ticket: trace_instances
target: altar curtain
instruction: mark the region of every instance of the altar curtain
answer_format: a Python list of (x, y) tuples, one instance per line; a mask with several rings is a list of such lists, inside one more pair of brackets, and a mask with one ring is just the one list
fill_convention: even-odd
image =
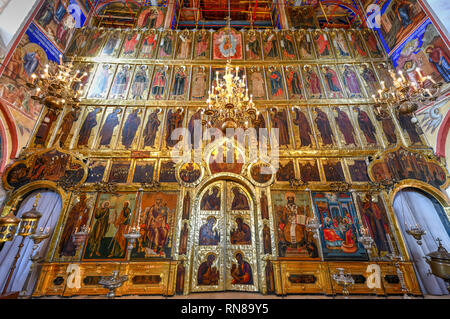
[[(53, 191), (41, 189), (33, 192), (24, 199), (16, 215), (20, 218), (22, 214), (30, 210), (34, 204), (36, 195), (41, 192), (41, 196), (38, 202), (37, 209), (42, 215), (38, 225), (37, 232), (41, 226), (45, 229), (49, 227), (50, 237), (40, 244), (41, 256), (45, 256), (56, 224), (60, 215), (61, 207), (61, 199), (59, 195)], [(33, 246), (33, 242), (30, 238), (26, 238), (8, 288), (6, 293), (21, 291), (29, 271), (31, 265), (30, 256)], [(0, 278), (1, 288), (0, 293), (3, 289), (5, 284), (22, 238), (21, 236), (16, 236), (13, 241), (5, 243), (0, 252)], [(31, 290), (34, 286), (38, 276), (38, 272), (35, 268), (29, 282), (28, 288), (28, 294), (31, 294)]]
[[(400, 191), (396, 196), (394, 202), (394, 210), (396, 215), (411, 258), (414, 263), (414, 266), (421, 289), (424, 294), (435, 295), (448, 295), (445, 282), (440, 278), (433, 275), (428, 275), (428, 272), (432, 270), (423, 257), (430, 253), (437, 250), (438, 246), (437, 238), (442, 239), (442, 245), (450, 252), (450, 238), (442, 222), (440, 215), (445, 214), (445, 211), (438, 212), (433, 204), (432, 200), (420, 192), (408, 189)], [(422, 238), (422, 245), (418, 245), (416, 240), (405, 232), (405, 221), (408, 227), (418, 224), (425, 229), (426, 233)]]

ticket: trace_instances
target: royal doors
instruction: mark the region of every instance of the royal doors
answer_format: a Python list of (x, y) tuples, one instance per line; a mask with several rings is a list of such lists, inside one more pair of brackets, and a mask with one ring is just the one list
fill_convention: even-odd
[(201, 192), (197, 203), (196, 212), (195, 234), (192, 255), (192, 273), (191, 292), (212, 291), (224, 291), (228, 290), (241, 291), (258, 291), (258, 278), (255, 219), (254, 212), (254, 204), (250, 195), (241, 185), (230, 181), (220, 181), (212, 184)]

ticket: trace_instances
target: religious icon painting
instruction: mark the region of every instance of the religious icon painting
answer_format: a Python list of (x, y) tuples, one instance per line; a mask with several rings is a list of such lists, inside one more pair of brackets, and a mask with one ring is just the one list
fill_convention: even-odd
[[(229, 271), (231, 277), (227, 277), (227, 281), (231, 279), (231, 286), (237, 285), (241, 287), (244, 286), (254, 286), (255, 281), (253, 277), (253, 272), (257, 271), (255, 268), (254, 261), (248, 259), (248, 258), (242, 251), (238, 250), (233, 253), (234, 260)], [(252, 255), (249, 251), (247, 255)], [(252, 269), (252, 265), (253, 263), (253, 271)]]
[(369, 29), (365, 29), (362, 31), (362, 35), (364, 39), (370, 54), (373, 58), (383, 58), (384, 56), (383, 51), (375, 33), (375, 32)]
[(263, 227), (261, 236), (262, 240), (261, 240), (263, 244), (262, 249), (263, 247), (263, 255), (272, 254), (272, 238), (270, 230), (270, 227), (268, 222), (265, 222)]
[(97, 68), (97, 70), (95, 75), (90, 86), (89, 92), (87, 96), (88, 99), (104, 99), (107, 97), (111, 83), (113, 79), (116, 67), (116, 65), (110, 64), (100, 64)]
[(104, 57), (117, 57), (120, 50), (121, 45), (123, 36), (124, 35), (120, 29), (118, 30), (114, 30), (110, 32), (107, 39), (102, 51), (101, 56)]
[(184, 31), (180, 32), (177, 39), (176, 50), (175, 58), (177, 59), (184, 60), (189, 60), (191, 59), (193, 43), (193, 33), (192, 33), (188, 30), (182, 30)]
[(209, 251), (204, 258), (200, 258), (200, 264), (198, 268), (194, 273), (193, 278), (195, 280), (195, 284), (200, 287), (209, 286), (219, 286), (220, 274), (219, 269), (222, 262), (219, 254), (214, 253)]
[(161, 132), (164, 125), (163, 124), (164, 111), (160, 108), (148, 108), (146, 114), (145, 125), (144, 123), (139, 149), (148, 150), (155, 150), (159, 149)]
[(340, 99), (344, 98), (344, 95), (342, 87), (339, 78), (340, 77), (338, 72), (336, 68), (329, 65), (322, 65), (321, 68), (322, 73), (325, 85), (325, 88), (327, 92), (328, 98), (335, 99)]
[(169, 89), (169, 84), (170, 74), (171, 68), (166, 65), (162, 66), (156, 66), (154, 71), (153, 76), (149, 98), (151, 100), (162, 100), (167, 98)]
[(124, 235), (128, 232), (135, 208), (136, 193), (120, 193), (116, 194), (100, 193), (98, 197), (90, 224), (90, 230), (85, 247), (83, 256), (83, 260), (102, 260), (106, 259), (115, 260), (122, 260), (125, 258), (127, 249), (127, 241)]
[(161, 34), (160, 38), (160, 42), (158, 48), (158, 58), (163, 59), (168, 59), (172, 58), (174, 52), (175, 40), (176, 40), (175, 35), (172, 31), (163, 31)]
[(342, 146), (346, 148), (353, 147), (358, 147), (360, 143), (358, 138), (357, 131), (356, 131), (352, 121), (351, 114), (346, 107), (334, 107), (332, 108), (337, 130), (338, 135)]
[(194, 36), (194, 59), (209, 59), (210, 57), (210, 32), (204, 29), (197, 31)]
[(124, 119), (120, 137), (119, 138), (116, 148), (121, 149), (129, 150), (131, 149), (135, 149), (138, 143), (138, 139), (139, 137), (141, 124), (143, 120), (144, 109), (140, 108), (133, 108), (129, 107), (124, 115)]
[(86, 96), (88, 89), (89, 85), (91, 82), (96, 70), (96, 64), (92, 63), (87, 63), (89, 64), (81, 64), (76, 67), (76, 69), (80, 71), (76, 77), (77, 80), (73, 82), (72, 87), (73, 91), (79, 91), (81, 92), (79, 96), (82, 98)]
[(399, 134), (394, 123), (391, 113), (387, 110), (380, 107), (374, 111), (376, 119), (383, 132), (382, 136), (384, 139), (388, 147), (391, 147), (397, 144), (397, 142), (400, 138), (398, 134)]
[(305, 148), (316, 148), (316, 143), (314, 135), (313, 126), (311, 122), (309, 113), (307, 107), (292, 107), (291, 110), (292, 125), (293, 127), (296, 149)]
[(64, 115), (57, 134), (55, 138), (55, 144), (61, 146), (59, 147), (68, 149), (74, 133), (76, 127), (80, 121), (80, 119), (82, 116), (82, 110), (73, 108), (68, 110)]
[[(221, 208), (221, 195), (220, 190), (218, 186), (215, 186), (211, 188), (206, 192), (205, 192), (201, 200), (200, 207), (201, 210), (206, 211), (219, 211)], [(210, 224), (210, 230), (214, 226), (216, 222), (215, 220), (211, 221), (208, 218), (208, 224)], [(219, 240), (214, 240), (217, 244)], [(202, 243), (202, 241), (199, 242)]]
[[(227, 210), (235, 211), (239, 211), (243, 213), (250, 210), (251, 200), (244, 190), (239, 187), (233, 187), (227, 190), (228, 194), (227, 194), (231, 201), (228, 201), (227, 206), (228, 204)], [(248, 232), (245, 237), (248, 238), (239, 243), (238, 240), (233, 241), (232, 235), (231, 237), (231, 244), (243, 244), (246, 242), (246, 244), (251, 244), (251, 234)], [(239, 227), (239, 222), (236, 218), (235, 220)], [(241, 215), (241, 222), (244, 219)]]
[(120, 56), (122, 58), (135, 58), (138, 51), (139, 44), (142, 37), (142, 32), (130, 31), (125, 34), (123, 42), (122, 49)]
[(216, 217), (212, 216), (208, 216), (206, 217), (200, 218), (200, 227), (198, 243), (199, 246), (217, 246), (220, 242), (220, 238), (224, 236), (221, 234), (221, 230), (219, 229), (218, 224)]
[(242, 172), (245, 162), (245, 154), (235, 147), (233, 145), (229, 146), (225, 143), (221, 145), (220, 144), (213, 148), (208, 158), (208, 167), (211, 174), (222, 173), (228, 172), (240, 175)]
[(365, 59), (369, 57), (362, 38), (360, 33), (356, 30), (352, 30), (347, 32), (348, 37), (350, 44), (350, 45), (353, 49), (355, 57), (361, 59)]
[(316, 159), (303, 159), (298, 161), (300, 173), (300, 177), (303, 182), (311, 183), (312, 182), (321, 182), (321, 178), (319, 168), (318, 160)]
[(203, 175), (203, 170), (200, 164), (189, 162), (181, 165), (180, 166), (178, 170), (178, 174), (177, 175), (181, 183), (185, 185), (186, 186), (195, 185), (199, 183)]
[(360, 135), (362, 142), (365, 147), (376, 147), (380, 145), (375, 124), (375, 119), (372, 118), (372, 115), (368, 108), (364, 106), (354, 106), (353, 109), (357, 124), (357, 128), (359, 129)]
[(122, 99), (120, 100), (126, 99), (127, 95), (131, 82), (132, 74), (133, 76), (134, 66), (130, 65), (119, 65), (109, 94), (109, 99)]
[(84, 52), (80, 51), (79, 54), (80, 55), (87, 57), (97, 57), (99, 54), (104, 42), (108, 37), (109, 33), (104, 31), (104, 30), (99, 29), (91, 32), (88, 39), (86, 47)]
[(80, 129), (75, 135), (77, 139), (75, 143), (75, 148), (81, 148), (85, 147), (85, 148), (89, 147), (92, 143), (96, 135), (100, 123), (102, 118), (103, 110), (101, 107), (88, 107), (85, 112)]
[(156, 165), (156, 161), (136, 161), (134, 171), (132, 182), (135, 183), (140, 183), (144, 184), (147, 183), (151, 183), (154, 179), (154, 174)]
[(192, 73), (191, 95), (191, 100), (198, 101), (204, 101), (208, 98), (209, 82), (209, 68), (202, 66), (194, 66)]
[(351, 51), (347, 42), (346, 37), (345, 31), (340, 30), (336, 29), (336, 31), (331, 31), (330, 34), (332, 41), (336, 54), (339, 59), (347, 59), (351, 58)]
[(348, 97), (352, 99), (359, 98), (365, 98), (364, 90), (360, 84), (360, 81), (358, 77), (357, 72), (353, 66), (349, 64), (345, 64), (339, 66), (340, 71), (342, 75), (342, 82), (345, 89)]
[(397, 77), (394, 71), (387, 63), (383, 62), (376, 64), (375, 68), (378, 75), (379, 80), (384, 82), (385, 87), (389, 88), (394, 86), (394, 82), (393, 77)]
[(187, 100), (188, 95), (189, 83), (190, 73), (190, 69), (188, 69), (184, 66), (178, 66), (180, 67), (175, 67), (173, 72), (170, 99), (173, 100)]
[(295, 42), (294, 35), (292, 31), (288, 30), (289, 31), (282, 31), (281, 35), (280, 36), (280, 45), (282, 54), (282, 58), (285, 60), (295, 60), (296, 58)]
[[(288, 113), (286, 109), (282, 107), (278, 108), (273, 108), (270, 110), (271, 126), (272, 130), (271, 131), (272, 135), (271, 137), (272, 141), (272, 145), (277, 145), (278, 147), (282, 147), (289, 148), (291, 144), (291, 139), (290, 137)], [(276, 132), (278, 134), (272, 134)]]
[(369, 182), (370, 180), (368, 174), (368, 169), (367, 164), (365, 159), (346, 159), (346, 162), (350, 176), (352, 182)]
[(342, 164), (340, 160), (324, 159), (321, 160), (321, 161), (326, 182), (345, 182), (346, 180)]
[(132, 80), (130, 88), (128, 95), (128, 99), (135, 100), (146, 100), (149, 94), (150, 88), (151, 78), (153, 67), (146, 65), (137, 65)]
[(107, 161), (97, 159), (93, 159), (89, 161), (88, 172), (88, 176), (85, 182), (86, 183), (97, 183), (102, 181), (104, 176), (107, 165)]
[(267, 30), (262, 33), (262, 46), (265, 60), (274, 60), (279, 59), (278, 44), (277, 34), (273, 31), (271, 31), (267, 29)]
[(304, 98), (302, 90), (303, 85), (302, 82), (301, 73), (297, 67), (296, 66), (288, 65), (290, 66), (286, 66), (286, 70), (285, 71), (289, 100), (293, 100), (294, 99), (299, 100)]
[(223, 29), (218, 31), (213, 34), (213, 59), (223, 60), (228, 59), (243, 59), (242, 34), (233, 29), (227, 30), (228, 29)]
[(313, 38), (319, 58), (328, 59), (332, 59), (334, 58), (332, 48), (330, 43), (328, 34), (327, 33), (322, 31), (317, 30), (312, 33)]
[(145, 28), (150, 29), (156, 29), (161, 28), (164, 22), (166, 8), (154, 6), (150, 6), (143, 10), (140, 14), (138, 18), (137, 24), (137, 28), (141, 29)]
[(158, 40), (158, 33), (156, 30), (152, 29), (143, 33), (143, 38), (141, 44), (141, 46), (138, 57), (141, 58), (147, 59), (151, 59), (155, 57), (156, 56)]
[(57, 120), (59, 116), (60, 112), (53, 109), (47, 109), (44, 114), (36, 132), (34, 140), (35, 141), (31, 144), (35, 147), (40, 147), (44, 148), (49, 145), (47, 145), (48, 140), (53, 127)]
[(378, 96), (378, 90), (381, 89), (380, 85), (377, 78), (376, 74), (371, 65), (372, 64), (366, 63), (362, 63), (364, 64), (356, 65), (356, 68), (362, 80), (361, 81), (366, 91), (369, 98), (373, 98), (373, 96)]
[(312, 192), (315, 213), (319, 221), (322, 226), (319, 231), (321, 239), (322, 253), (325, 260), (368, 260), (367, 253), (362, 244), (357, 241), (360, 235), (360, 226), (354, 204), (350, 193), (318, 193)]
[(97, 139), (96, 147), (100, 148), (115, 148), (115, 141), (119, 131), (124, 109), (117, 107), (115, 108), (107, 108), (104, 116), (104, 120), (100, 130), (99, 135)]
[(131, 253), (132, 259), (157, 258), (170, 258), (172, 254), (172, 240), (174, 228), (174, 221), (176, 216), (178, 201), (178, 192), (149, 192), (143, 193), (140, 210), (141, 214), (135, 214), (134, 224), (139, 226), (139, 231), (141, 235)]
[(260, 67), (253, 66), (253, 67), (247, 69), (247, 80), (249, 91), (249, 95), (252, 95), (253, 100), (263, 100), (267, 99), (266, 96), (266, 91), (264, 73), (263, 69)]
[(315, 126), (315, 131), (317, 136), (317, 140), (320, 148), (333, 148), (337, 143), (336, 136), (332, 128), (333, 122), (330, 122), (330, 118), (328, 114), (328, 109), (321, 107), (314, 107), (311, 113), (312, 113), (313, 122)]
[(176, 174), (176, 163), (172, 161), (160, 161), (159, 174), (159, 182), (164, 183), (177, 183)]
[(291, 179), (295, 179), (296, 177), (294, 161), (290, 159), (279, 160), (279, 165), (278, 169), (276, 173), (276, 181), (279, 182), (285, 183), (286, 182), (290, 182)]
[(253, 119), (251, 124), (252, 126), (255, 130), (255, 135), (257, 136), (254, 136), (256, 139), (255, 143), (252, 142), (252, 146), (256, 147), (255, 148), (259, 147), (263, 147), (263, 149), (268, 149), (269, 145), (269, 137), (268, 124), (267, 113), (265, 109), (259, 109), (256, 114), (255, 119)]
[(395, 253), (396, 247), (398, 251), (398, 248), (395, 241), (395, 236), (392, 231), (390, 225), (391, 225), (386, 211), (386, 207), (383, 201), (381, 194), (355, 193), (356, 201), (360, 214), (364, 230), (367, 231), (369, 236), (371, 236), (374, 241), (375, 250), (377, 257), (381, 258), (387, 256), (388, 254)]
[(61, 261), (73, 260), (75, 258), (80, 257), (79, 255), (82, 251), (84, 247), (84, 243), (80, 243), (74, 235), (75, 233), (79, 231), (84, 227), (89, 227), (89, 219), (95, 204), (96, 197), (95, 193), (80, 193), (79, 195), (73, 196), (64, 217), (64, 228), (60, 228), (60, 235), (56, 250), (55, 259)]
[(189, 227), (188, 222), (185, 222), (181, 224), (183, 225), (179, 234), (179, 240), (178, 251), (178, 255), (186, 255), (187, 253), (188, 244), (189, 232)]
[(112, 183), (121, 184), (127, 183), (129, 173), (130, 169), (130, 161), (116, 161), (111, 163), (111, 168), (109, 173), (109, 177), (108, 182)]
[(190, 144), (192, 149), (199, 149), (203, 144), (202, 134), (203, 132), (203, 122), (202, 124), (203, 116), (203, 111), (202, 107), (197, 109), (193, 109), (189, 110), (188, 115), (187, 129), (189, 130), (190, 138)]
[(399, 125), (402, 130), (403, 135), (409, 146), (415, 146), (413, 147), (420, 146), (418, 147), (424, 146), (423, 137), (419, 134), (423, 134), (419, 126), (415, 124), (411, 120), (413, 116), (410, 114), (403, 114), (396, 110), (396, 118), (398, 121)]
[(277, 231), (278, 257), (294, 257), (306, 260), (319, 260), (318, 244), (317, 240), (313, 237), (313, 233), (306, 230), (306, 225), (310, 219), (314, 217), (311, 208), (311, 202), (307, 192), (279, 191), (272, 191), (272, 202), (274, 218)]
[(78, 28), (74, 30), (76, 31), (72, 37), (71, 42), (67, 49), (65, 53), (66, 56), (76, 56), (83, 52), (83, 50), (88, 42), (89, 33), (90, 33), (88, 29), (86, 28)]
[(308, 31), (304, 30), (296, 30), (295, 32), (295, 36), (299, 55), (302, 60), (311, 60), (315, 59), (314, 45), (313, 44), (312, 40), (311, 35)]
[(179, 107), (177, 108), (170, 108), (167, 110), (165, 130), (164, 143), (165, 148), (170, 149), (174, 147), (182, 139), (181, 135), (176, 134), (175, 130), (176, 130), (184, 126), (183, 125), (186, 113), (183, 108)]
[(321, 82), (317, 66), (315, 65), (303, 65), (303, 78), (305, 82), (305, 88), (307, 95), (308, 99), (321, 99), (326, 97)]
[[(251, 224), (250, 218), (240, 215), (234, 215), (231, 219), (230, 231), (229, 235), (230, 245), (252, 245), (252, 239), (251, 241), (252, 234), (250, 226)], [(239, 192), (238, 188), (233, 189), (237, 192)], [(245, 197), (242, 197), (246, 199), (245, 195), (241, 194)]]
[(268, 88), (269, 98), (273, 100), (277, 100), (284, 99), (286, 98), (283, 73), (282, 69), (274, 66), (269, 66), (267, 70), (266, 71), (266, 75), (268, 82)]
[(265, 163), (261, 161), (258, 161), (249, 166), (249, 174), (254, 182), (256, 184), (261, 187), (264, 185), (270, 184), (273, 182), (273, 178), (275, 171), (275, 169), (269, 163)]
[(245, 40), (246, 45), (245, 48), (246, 56), (246, 60), (261, 60), (261, 49), (262, 47), (260, 37), (260, 33), (255, 30), (249, 30), (249, 31), (245, 33)]

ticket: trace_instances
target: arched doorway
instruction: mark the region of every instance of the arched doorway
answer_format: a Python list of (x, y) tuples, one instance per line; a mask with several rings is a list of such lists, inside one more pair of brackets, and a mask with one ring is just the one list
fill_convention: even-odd
[[(435, 198), (424, 192), (414, 188), (405, 188), (397, 193), (395, 197), (393, 207), (409, 253), (414, 265), (417, 276), (423, 294), (440, 295), (448, 294), (444, 281), (436, 276), (428, 275), (430, 268), (423, 257), (429, 253), (437, 250), (438, 243), (436, 241), (437, 237), (442, 240), (442, 244), (446, 249), (450, 249), (450, 223), (443, 208)], [(410, 235), (406, 233), (406, 228), (418, 224), (425, 229), (426, 233), (422, 238), (422, 245), (419, 245), (415, 239)]]
[(212, 182), (199, 193), (194, 209), (195, 217), (193, 244), (193, 251), (191, 263), (191, 271), (192, 277), (190, 290), (194, 292), (215, 291), (259, 291), (258, 270), (257, 227), (256, 227), (254, 195), (248, 189), (238, 182), (224, 179)]
[[(55, 227), (60, 215), (62, 204), (60, 195), (54, 191), (47, 189), (39, 189), (31, 192), (24, 197), (17, 211), (16, 216), (20, 218), (22, 214), (30, 210), (35, 202), (36, 196), (41, 193), (36, 209), (43, 215), (39, 221), (38, 228), (48, 229), (50, 235), (49, 239), (45, 240), (40, 246), (41, 256), (45, 257)], [(6, 291), (8, 293), (21, 291), (28, 275), (31, 264), (30, 257), (33, 245), (33, 241), (29, 238), (24, 241), (24, 245), (22, 249), (10, 282)], [(0, 251), (0, 291), (3, 290), (20, 243), (23, 237), (16, 236), (13, 241), (4, 244)], [(29, 295), (32, 292), (40, 270), (35, 268), (26, 288)]]

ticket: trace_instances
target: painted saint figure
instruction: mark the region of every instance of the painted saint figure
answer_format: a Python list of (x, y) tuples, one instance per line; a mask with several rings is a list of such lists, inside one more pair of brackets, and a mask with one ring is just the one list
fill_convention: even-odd
[(252, 72), (250, 76), (251, 86), (251, 93), (253, 94), (253, 98), (256, 99), (264, 99), (265, 97), (265, 91), (263, 73), (257, 70), (253, 72)]
[(146, 92), (149, 81), (149, 79), (147, 75), (147, 66), (138, 66), (135, 73), (133, 83), (131, 89), (131, 95), (133, 100), (141, 100), (145, 98), (144, 93)]
[(199, 268), (197, 272), (197, 284), (200, 285), (217, 285), (219, 281), (220, 275), (217, 269), (217, 268), (212, 266), (216, 258), (214, 254), (209, 254), (206, 261), (201, 264), (200, 264)]
[(120, 108), (116, 108), (113, 112), (108, 115), (106, 119), (100, 132), (100, 140), (99, 145), (102, 146), (109, 146), (116, 126), (119, 125), (119, 121), (118, 116), (121, 112), (122, 111)]
[(324, 73), (326, 81), (331, 97), (332, 98), (337, 98), (335, 97), (341, 98), (343, 97), (341, 92), (341, 86), (338, 79), (337, 73), (332, 69), (328, 66), (324, 66)]
[(123, 56), (131, 57), (135, 55), (137, 45), (139, 42), (139, 33), (129, 33), (125, 39), (123, 47)]
[(311, 137), (313, 134), (308, 120), (306, 116), (299, 108), (295, 108), (294, 111), (295, 111), (296, 117), (292, 123), (298, 126), (301, 144), (301, 146), (312, 146)]
[(122, 145), (126, 147), (126, 149), (130, 148), (133, 141), (136, 135), (138, 127), (139, 127), (141, 120), (139, 116), (139, 109), (135, 109), (128, 117), (124, 124), (122, 131)]
[(207, 53), (208, 43), (209, 38), (207, 32), (205, 31), (201, 31), (196, 35), (195, 50), (195, 58), (203, 58), (207, 57)]
[(97, 74), (93, 83), (91, 86), (91, 91), (89, 95), (90, 98), (105, 98), (108, 92), (108, 86), (110, 82), (111, 81), (109, 81), (112, 75), (111, 69), (111, 65), (102, 65), (100, 66), (99, 67), (99, 71), (97, 71)]
[(290, 34), (286, 34), (286, 32), (282, 37), (281, 42), (281, 46), (283, 51), (283, 55), (285, 59), (294, 59), (295, 57), (295, 52), (293, 38)]
[(95, 256), (96, 257), (101, 257), (100, 253), (101, 243), (102, 240), (105, 236), (109, 228), (110, 203), (108, 200), (102, 203), (101, 207), (97, 208), (94, 214), (95, 223), (93, 228), (89, 235), (88, 244), (90, 251), (89, 257)]
[(191, 47), (192, 41), (190, 36), (187, 32), (179, 36), (179, 40), (181, 40), (181, 42), (180, 42), (177, 54), (177, 58), (180, 59), (186, 59), (190, 58)]
[(450, 83), (450, 66), (449, 62), (450, 62), (449, 58), (446, 53), (443, 49), (435, 45), (431, 45), (427, 47), (425, 51), (428, 55), (429, 61), (435, 68), (442, 77), (446, 83)]
[(254, 32), (250, 33), (249, 31), (249, 36), (247, 46), (246, 45), (246, 50), (248, 53), (247, 59), (260, 59), (260, 50), (261, 52), (260, 42), (257, 37), (257, 34)]
[(184, 222), (183, 227), (180, 233), (179, 253), (179, 255), (183, 255), (186, 254), (187, 250), (188, 232), (187, 223), (185, 223)]
[(152, 90), (152, 94), (155, 99), (161, 99), (164, 97), (167, 78), (166, 72), (167, 70), (167, 66), (156, 70), (153, 81)]
[(180, 67), (175, 74), (174, 79), (174, 85), (172, 91), (172, 95), (176, 97), (181, 97), (184, 95), (187, 82), (187, 77), (185, 72), (184, 67)]
[(149, 115), (148, 120), (143, 132), (144, 143), (144, 147), (148, 146), (153, 147), (155, 146), (155, 141), (158, 130), (161, 124), (161, 122), (158, 117), (158, 115), (160, 111), (159, 110), (155, 110)]
[(288, 127), (287, 115), (286, 111), (283, 109), (281, 110), (275, 110), (271, 113), (271, 117), (273, 125), (273, 128), (278, 129), (279, 131), (278, 141), (278, 145), (283, 146), (289, 146), (290, 142), (290, 139)]
[(313, 58), (313, 52), (312, 43), (311, 43), (309, 34), (308, 34), (301, 32), (297, 38), (299, 51), (301, 57), (304, 58)]
[(354, 129), (352, 125), (349, 117), (347, 113), (343, 111), (339, 108), (335, 108), (338, 114), (336, 121), (341, 132), (344, 138), (345, 143), (346, 145), (350, 145), (352, 144), (356, 146), (355, 136), (356, 136)]
[(110, 245), (112, 245), (111, 251), (108, 257), (122, 257), (125, 253), (127, 246), (127, 239), (123, 236), (127, 233), (127, 228), (130, 224), (131, 216), (130, 202), (126, 200), (123, 204), (123, 207), (121, 211), (114, 222), (114, 225), (117, 230), (115, 235)]
[(119, 68), (119, 70), (117, 73), (115, 78), (111, 89), (110, 98), (115, 99), (125, 99), (126, 97), (127, 89), (131, 74), (130, 66), (126, 65)]
[(262, 219), (269, 219), (268, 206), (268, 199), (265, 192), (263, 190), (260, 198), (261, 216)]
[(315, 34), (314, 39), (316, 42), (317, 47), (319, 51), (320, 56), (322, 57), (326, 57), (331, 55), (331, 47), (328, 41), (326, 34), (322, 33), (323, 32), (319, 32)]
[(270, 74), (269, 75), (270, 80), (271, 96), (274, 98), (278, 98), (283, 97), (283, 82), (281, 73), (273, 67), (270, 67), (269, 70)]
[(66, 141), (69, 135), (74, 122), (78, 120), (80, 113), (79, 109), (73, 109), (65, 115), (59, 129), (59, 133), (57, 139), (59, 142), (60, 147), (63, 147), (66, 143)]
[(207, 85), (207, 76), (205, 72), (205, 69), (202, 65), (193, 76), (191, 93), (192, 99), (197, 100), (201, 100), (205, 98), (206, 97)]
[(173, 45), (173, 36), (169, 33), (167, 32), (162, 39), (160, 45), (159, 56), (163, 58), (165, 57), (169, 57), (172, 55)]
[(337, 32), (333, 42), (335, 46), (336, 50), (339, 54), (339, 55), (343, 57), (347, 57), (350, 56), (349, 50), (346, 42), (345, 37), (343, 32)]
[(368, 144), (377, 144), (376, 135), (376, 130), (370, 118), (366, 112), (361, 110), (358, 106), (356, 109), (358, 113), (358, 122), (359, 126), (365, 137)]
[(181, 127), (184, 118), (184, 114), (183, 109), (179, 108), (174, 112), (171, 111), (173, 110), (169, 110), (167, 116), (167, 122), (166, 137), (166, 147), (174, 147), (178, 142), (178, 140), (172, 138), (172, 134), (175, 130), (176, 129)]
[(270, 229), (267, 224), (264, 224), (263, 231), (263, 242), (264, 254), (271, 254), (272, 252), (271, 237), (270, 233)]
[(79, 229), (87, 223), (89, 216), (89, 212), (90, 208), (87, 203), (87, 198), (86, 193), (81, 193), (79, 200), (71, 209), (68, 215), (61, 237), (59, 246), (59, 250), (60, 256), (68, 256), (73, 257), (76, 253), (76, 247), (74, 241), (73, 234)]
[(343, 81), (350, 94), (350, 98), (358, 97), (362, 97), (361, 92), (360, 86), (358, 81), (356, 73), (351, 69), (350, 70), (350, 66), (346, 64), (344, 67), (343, 77)]
[(363, 64), (362, 66), (362, 70), (361, 75), (365, 82), (367, 86), (368, 94), (371, 98), (372, 95), (377, 95), (378, 93), (379, 87), (377, 79), (375, 73), (366, 65), (368, 64)]
[(322, 96), (322, 91), (318, 74), (311, 68), (307, 68), (306, 71), (306, 78), (310, 93), (310, 97), (313, 98), (321, 98)]
[(276, 58), (278, 56), (277, 41), (276, 35), (272, 33), (265, 36), (264, 52), (265, 52), (266, 57), (272, 58)]
[(78, 139), (77, 146), (79, 147), (83, 146), (87, 146), (92, 130), (98, 123), (96, 117), (97, 117), (97, 113), (102, 109), (98, 108), (97, 108), (88, 113), (84, 121), (78, 134)]
[(230, 238), (231, 244), (240, 245), (250, 245), (251, 243), (251, 231), (249, 226), (245, 223), (244, 223), (242, 218), (238, 216), (235, 220), (238, 227), (230, 231)]
[(315, 120), (316, 125), (320, 133), (321, 139), (324, 145), (333, 145), (333, 141), (334, 135), (328, 118), (326, 113), (316, 107), (315, 110), (317, 114), (317, 116)]
[(287, 70), (288, 71), (287, 78), (288, 87), (290, 94), (290, 98), (293, 98), (302, 99), (301, 81), (300, 78), (299, 73), (292, 67), (288, 67)]
[(201, 210), (220, 210), (220, 198), (219, 189), (215, 186), (209, 193), (205, 193), (201, 201)]
[(249, 210), (249, 204), (247, 198), (239, 189), (240, 188), (233, 188), (232, 191), (234, 196), (231, 207), (232, 210)]
[(237, 265), (233, 264), (231, 268), (231, 274), (233, 278), (232, 280), (232, 284), (238, 284), (253, 285), (253, 280), (252, 271), (251, 267), (249, 263), (243, 260), (243, 257), (241, 253), (237, 253), (235, 257), (238, 263)]
[(140, 55), (143, 58), (152, 58), (155, 49), (157, 44), (157, 37), (155, 33), (150, 33), (149, 35), (145, 36), (144, 41), (143, 39)]
[(200, 227), (199, 236), (199, 245), (217, 245), (220, 241), (220, 235), (218, 232), (217, 228), (214, 228), (215, 222), (216, 224), (216, 219), (212, 216), (211, 216), (207, 218), (207, 223), (205, 224)]

